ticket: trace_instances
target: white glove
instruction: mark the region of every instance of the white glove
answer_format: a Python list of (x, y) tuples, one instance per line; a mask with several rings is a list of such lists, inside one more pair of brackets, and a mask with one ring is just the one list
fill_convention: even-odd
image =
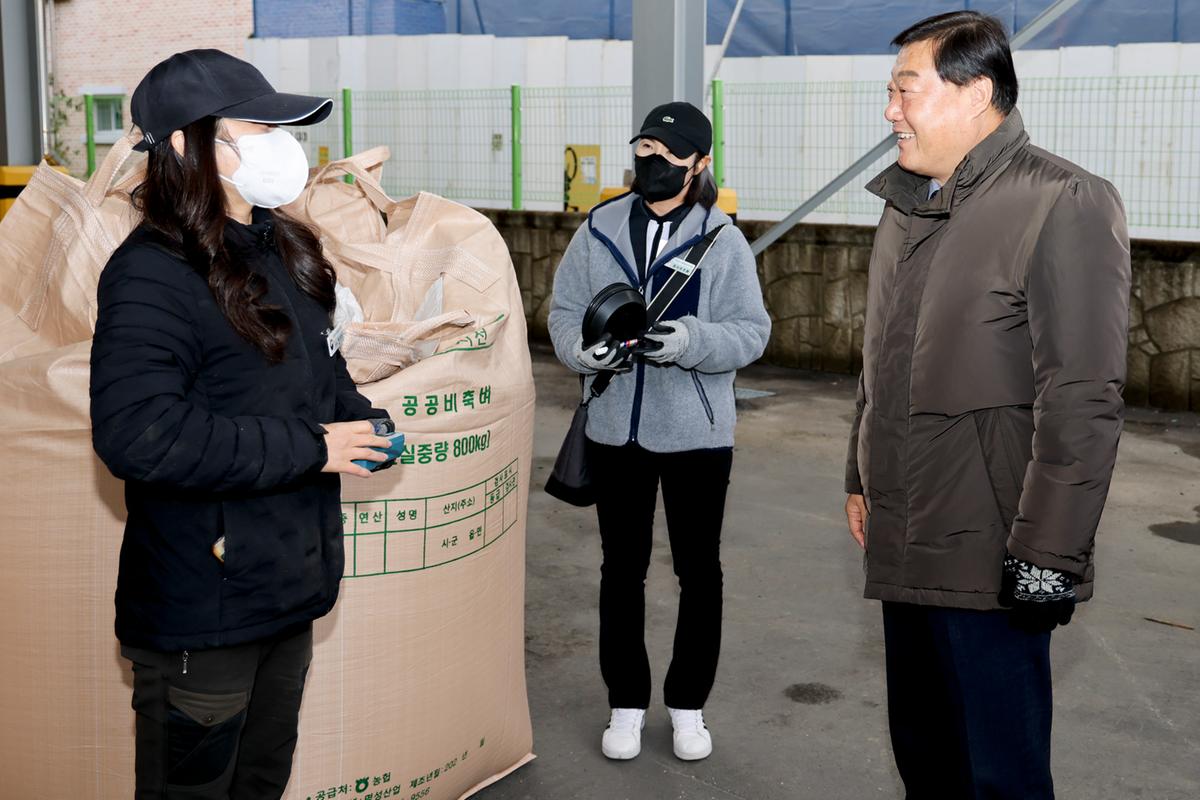
[(690, 336), (688, 329), (681, 321), (664, 321), (655, 325), (643, 338), (660, 346), (655, 349), (645, 351), (645, 358), (660, 364), (668, 364), (677, 362), (689, 346)]
[(589, 371), (596, 372), (604, 370), (620, 371), (628, 356), (628, 349), (622, 345), (613, 343), (610, 336), (598, 342), (585, 347), (582, 335), (577, 340), (575, 359)]

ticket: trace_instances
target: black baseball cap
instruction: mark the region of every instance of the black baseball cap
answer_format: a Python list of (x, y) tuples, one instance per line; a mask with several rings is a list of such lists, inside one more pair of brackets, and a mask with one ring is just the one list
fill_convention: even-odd
[(131, 99), (131, 117), (143, 134), (143, 140), (133, 149), (144, 151), (186, 125), (208, 116), (214, 116), (268, 124), (310, 125), (324, 121), (332, 111), (333, 103), (328, 99), (276, 92), (259, 70), (249, 63), (217, 49), (196, 49), (175, 54), (152, 68), (135, 89)]
[(652, 110), (646, 118), (639, 133), (630, 140), (631, 144), (642, 138), (650, 138), (662, 141), (676, 157), (687, 158), (698, 152), (702, 155), (706, 155), (710, 152), (712, 143), (712, 127), (710, 122), (702, 111), (688, 102), (677, 101), (658, 106)]

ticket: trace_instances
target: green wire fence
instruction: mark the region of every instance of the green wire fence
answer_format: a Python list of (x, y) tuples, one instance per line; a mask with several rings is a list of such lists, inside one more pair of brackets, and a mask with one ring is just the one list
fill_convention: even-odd
[[(562, 209), (565, 199), (564, 150), (569, 146), (598, 146), (601, 152), (598, 180), (603, 187), (621, 187), (633, 160), (628, 140), (634, 131), (630, 87), (539, 88), (516, 86), (494, 90), (326, 91), (336, 109), (322, 125), (294, 129), (314, 164), (377, 145), (389, 145), (392, 157), (383, 170), (383, 186), (397, 198), (425, 190), (480, 207)], [(1200, 75), (1157, 77), (1038, 78), (1022, 81), (1019, 105), (1033, 142), (1113, 182), (1122, 193), (1135, 234), (1200, 239)], [(718, 185), (736, 190), (740, 215), (747, 218), (782, 218), (881, 139), (890, 127), (884, 119), (885, 87), (877, 81), (730, 83), (713, 81), (708, 110), (714, 123), (713, 170)], [(883, 205), (861, 187), (895, 158), (889, 153), (820, 207), (813, 220), (874, 225)], [(88, 173), (95, 167), (95, 134), (91, 97), (86, 97)]]

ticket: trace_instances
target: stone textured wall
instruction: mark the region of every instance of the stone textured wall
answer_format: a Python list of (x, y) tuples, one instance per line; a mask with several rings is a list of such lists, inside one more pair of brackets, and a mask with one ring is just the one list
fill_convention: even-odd
[(1176, 410), (1200, 411), (1200, 244), (1150, 241), (1135, 241), (1132, 247), (1133, 267), (1133, 288), (1131, 302), (1129, 371), (1126, 399), (1131, 403)]
[(547, 325), (554, 272), (574, 233), (585, 220), (587, 215), (576, 213), (481, 210), (499, 229), (509, 248), (521, 289), (530, 335), (534, 339), (549, 341)]
[[(774, 328), (764, 360), (777, 365), (834, 372), (855, 373), (860, 369), (868, 266), (874, 230), (868, 227), (800, 224), (759, 257), (758, 272)], [(1133, 278), (1127, 402), (1167, 409), (1200, 411), (1200, 244), (1140, 241), (1133, 243)], [(508, 242), (521, 286), (532, 337), (544, 339), (554, 271), (575, 230), (585, 221), (582, 214), (485, 210)], [(766, 231), (771, 222), (742, 222), (739, 226), (751, 241)]]
[[(771, 340), (764, 359), (777, 365), (833, 372), (857, 373), (860, 369), (867, 290), (867, 274), (875, 229), (857, 226), (798, 225), (758, 257), (759, 277), (773, 325)], [(772, 223), (746, 222), (739, 225), (750, 242), (765, 232)]]

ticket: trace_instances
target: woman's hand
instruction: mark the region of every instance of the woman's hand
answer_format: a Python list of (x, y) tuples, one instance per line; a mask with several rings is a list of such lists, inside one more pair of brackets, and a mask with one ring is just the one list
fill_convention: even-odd
[(321, 426), (326, 430), (325, 441), (328, 459), (321, 472), (346, 474), (365, 478), (371, 475), (370, 471), (353, 463), (356, 459), (377, 462), (388, 461), (387, 455), (371, 448), (386, 448), (391, 444), (389, 439), (375, 435), (373, 424), (369, 421), (353, 421), (355, 422), (326, 423)]
[(645, 356), (648, 360), (661, 364), (669, 364), (676, 363), (686, 352), (690, 342), (689, 330), (680, 320), (660, 322), (654, 325), (644, 338), (654, 345), (654, 349), (647, 349)]
[(625, 344), (616, 342), (610, 334), (605, 334), (603, 339), (591, 345), (585, 345), (581, 334), (577, 341), (575, 359), (590, 372), (598, 372), (606, 370), (621, 372), (628, 371), (628, 366), (627, 362), (629, 351)]

